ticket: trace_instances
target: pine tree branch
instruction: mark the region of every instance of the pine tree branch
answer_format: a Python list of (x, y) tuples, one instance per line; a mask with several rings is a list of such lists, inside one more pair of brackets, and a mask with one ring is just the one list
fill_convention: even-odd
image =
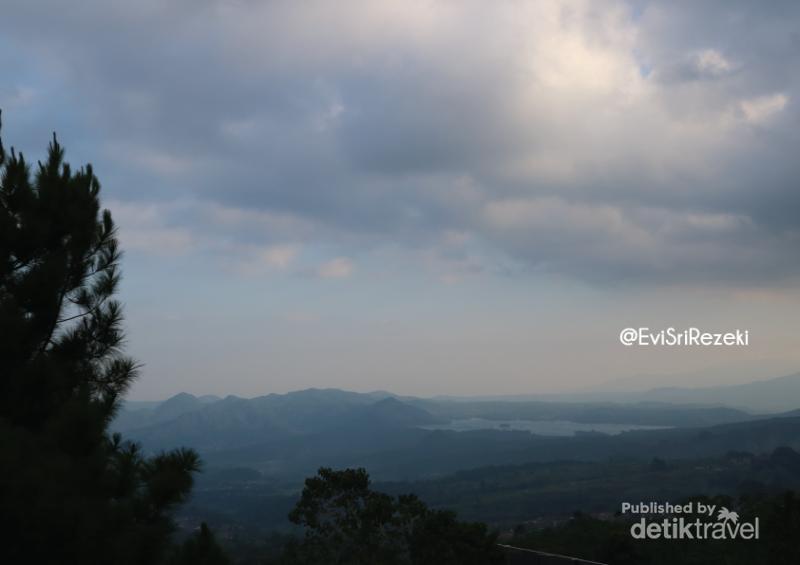
[(86, 317), (88, 315), (96, 313), (107, 301), (111, 296), (110, 294), (105, 296), (98, 302), (92, 307), (88, 309), (84, 312), (65, 318), (59, 319), (58, 322), (59, 324), (82, 318)]
[(58, 306), (54, 317), (53, 315), (53, 320), (46, 334), (46, 337), (42, 343), (35, 357), (37, 358), (43, 355), (48, 345), (52, 344), (54, 334), (59, 322), (58, 315), (62, 311), (64, 299), (68, 291), (66, 281), (59, 292)]

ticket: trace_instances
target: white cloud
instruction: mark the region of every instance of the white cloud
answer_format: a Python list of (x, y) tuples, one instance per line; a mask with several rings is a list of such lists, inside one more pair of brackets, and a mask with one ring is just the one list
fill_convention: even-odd
[(789, 101), (788, 96), (783, 93), (777, 93), (770, 95), (762, 96), (742, 101), (740, 107), (747, 121), (757, 124), (763, 124), (769, 121), (777, 114), (784, 110)]
[(346, 257), (337, 257), (320, 265), (317, 271), (319, 277), (327, 279), (337, 279), (348, 278), (352, 275), (355, 266), (352, 260)]
[(729, 72), (733, 69), (733, 65), (718, 51), (713, 49), (705, 49), (695, 54), (695, 59), (697, 68), (701, 73), (713, 76), (721, 76)]
[(109, 155), (116, 160), (130, 164), (134, 164), (144, 170), (159, 175), (170, 176), (184, 174), (191, 171), (199, 164), (193, 159), (148, 147), (137, 146), (133, 144), (110, 144), (107, 149)]
[(298, 251), (298, 246), (294, 245), (274, 245), (268, 247), (260, 252), (258, 256), (267, 266), (282, 270), (287, 269), (297, 255)]
[(233, 271), (239, 275), (250, 277), (267, 276), (279, 273), (291, 272), (291, 268), (296, 261), (301, 249), (300, 245), (287, 243), (260, 246), (252, 245), (244, 247), (235, 245), (228, 245), (224, 254), (224, 259), (229, 263), (233, 260)]
[(111, 212), (120, 233), (119, 237), (123, 249), (134, 250), (156, 255), (182, 255), (193, 249), (196, 243), (195, 239), (188, 228), (167, 225), (166, 218), (168, 205), (145, 204), (117, 201), (109, 201), (104, 204)]

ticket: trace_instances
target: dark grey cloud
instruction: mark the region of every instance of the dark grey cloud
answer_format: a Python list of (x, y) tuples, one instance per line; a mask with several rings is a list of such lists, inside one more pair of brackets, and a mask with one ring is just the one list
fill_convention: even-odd
[[(111, 199), (127, 203), (129, 216), (176, 242), (199, 237), (225, 239), (227, 247), (282, 244), (330, 245), (354, 252), (391, 246), (423, 250), (473, 271), (517, 263), (523, 271), (560, 273), (599, 282), (713, 282), (774, 284), (800, 274), (797, 249), (800, 164), (797, 160), (800, 82), (800, 9), (796, 3), (709, 2), (691, 3), (654, 2), (454, 3), (382, 3), (204, 2), (80, 3), (67, 9), (60, 2), (11, 2), (1, 20), (4, 71), (0, 92), (9, 132), (21, 133), (23, 145), (32, 146), (33, 137), (57, 128), (75, 156), (97, 161)], [(441, 244), (452, 233), (468, 234), (458, 253)]]

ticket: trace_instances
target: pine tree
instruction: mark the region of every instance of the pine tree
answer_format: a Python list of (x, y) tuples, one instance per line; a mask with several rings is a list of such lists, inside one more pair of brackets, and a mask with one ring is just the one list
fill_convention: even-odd
[(123, 354), (122, 307), (114, 297), (119, 285), (121, 253), (110, 211), (99, 208), (100, 185), (90, 164), (74, 172), (64, 161), (64, 151), (54, 135), (46, 160), (33, 167), (13, 149), (7, 153), (0, 142), (0, 509), (0, 563), (152, 564), (165, 561), (171, 553), (170, 536), (173, 526), (169, 512), (187, 497), (200, 462), (195, 451), (180, 449), (146, 458), (137, 446), (108, 433), (108, 426), (137, 373), (137, 363)]
[(302, 540), (287, 544), (281, 563), (289, 565), (314, 565), (322, 563), (334, 565), (488, 565), (505, 562), (497, 543), (497, 534), (488, 531), (486, 524), (459, 521), (453, 512), (429, 508), (416, 495), (408, 494), (395, 497), (373, 490), (367, 472), (363, 468), (336, 470), (322, 467), (316, 476), (307, 479), (300, 498), (288, 518), (305, 529)]

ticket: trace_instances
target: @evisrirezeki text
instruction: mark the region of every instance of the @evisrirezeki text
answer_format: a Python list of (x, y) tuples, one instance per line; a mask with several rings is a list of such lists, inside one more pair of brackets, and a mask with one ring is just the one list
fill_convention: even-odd
[(648, 327), (629, 327), (622, 330), (619, 335), (620, 342), (625, 346), (637, 345), (642, 346), (723, 346), (732, 347), (749, 345), (749, 330), (736, 329), (728, 332), (708, 332), (696, 327), (691, 327), (684, 329), (677, 329), (673, 327), (662, 329), (652, 329)]
[(742, 520), (738, 513), (720, 505), (701, 502), (688, 502), (684, 504), (665, 504), (652, 502), (648, 503), (643, 502), (634, 504), (623, 502), (621, 508), (621, 513), (639, 515), (639, 519), (631, 524), (630, 533), (633, 538), (642, 540), (663, 539), (686, 540), (730, 540), (734, 539), (753, 540), (760, 539), (760, 518), (756, 517), (750, 521)]

